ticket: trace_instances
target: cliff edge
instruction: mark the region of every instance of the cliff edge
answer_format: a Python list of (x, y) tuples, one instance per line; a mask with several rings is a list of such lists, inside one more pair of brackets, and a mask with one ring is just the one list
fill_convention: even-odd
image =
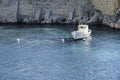
[[(118, 28), (118, 24), (115, 23), (119, 23), (120, 19), (119, 21), (119, 0), (0, 0), (0, 23), (36, 23), (42, 23), (40, 24), (48, 23), (52, 24), (57, 23), (78, 23), (79, 20), (81, 22), (79, 23), (94, 24), (106, 24), (116, 28), (117, 26)], [(108, 7), (112, 7), (113, 8), (108, 8)]]

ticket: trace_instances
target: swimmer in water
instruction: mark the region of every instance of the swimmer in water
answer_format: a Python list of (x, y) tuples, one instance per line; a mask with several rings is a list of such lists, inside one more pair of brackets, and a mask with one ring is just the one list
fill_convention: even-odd
[(66, 41), (63, 39), (60, 40), (64, 43)]
[(17, 38), (18, 45), (20, 42), (20, 38)]

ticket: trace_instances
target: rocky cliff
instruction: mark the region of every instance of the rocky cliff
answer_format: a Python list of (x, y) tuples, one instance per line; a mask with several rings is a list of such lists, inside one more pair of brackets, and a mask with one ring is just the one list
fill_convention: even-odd
[[(108, 15), (109, 11), (113, 11), (112, 12), (116, 9), (109, 10), (106, 12), (98, 5), (102, 4), (101, 0), (0, 0), (0, 22), (3, 23), (77, 23), (79, 21), (80, 23), (95, 24), (102, 24), (102, 23), (110, 25), (112, 24), (114, 26), (112, 23), (106, 22), (106, 21), (109, 17), (109, 21), (113, 22), (113, 18), (111, 21), (111, 17), (114, 18), (115, 22), (114, 23), (118, 22), (118, 13), (116, 16), (116, 13), (112, 13), (112, 15)], [(104, 2), (108, 2), (108, 3), (105, 4), (111, 5), (111, 7), (115, 6), (110, 4), (109, 1), (110, 0), (102, 0), (104, 4)], [(107, 9), (107, 6), (105, 6), (106, 8), (104, 9)], [(103, 13), (105, 12), (106, 14)], [(115, 0), (111, 0), (113, 1)], [(102, 6), (104, 6), (103, 4)], [(118, 12), (119, 14), (119, 11)]]

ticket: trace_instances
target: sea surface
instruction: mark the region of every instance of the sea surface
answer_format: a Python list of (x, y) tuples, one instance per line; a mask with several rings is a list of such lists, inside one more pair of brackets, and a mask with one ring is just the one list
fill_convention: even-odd
[(0, 80), (120, 80), (120, 30), (111, 29), (107, 27), (103, 26), (89, 26), (92, 30), (92, 36), (87, 39), (85, 40), (87, 41), (81, 40), (74, 41), (72, 38), (71, 33), (74, 30), (73, 25), (0, 25)]

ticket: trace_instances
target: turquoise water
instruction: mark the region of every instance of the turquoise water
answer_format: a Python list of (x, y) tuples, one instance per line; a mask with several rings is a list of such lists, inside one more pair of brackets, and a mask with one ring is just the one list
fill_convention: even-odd
[[(77, 41), (72, 40), (70, 32), (73, 30), (71, 25), (41, 25), (42, 26), (34, 25), (18, 25), (20, 26), (13, 25), (7, 26), (1, 25), (0, 30), (0, 80), (120, 80), (120, 31), (102, 27), (103, 26), (99, 26), (97, 27), (91, 26), (92, 31), (92, 38), (85, 41), (81, 40)], [(63, 42), (62, 39), (66, 39)]]

